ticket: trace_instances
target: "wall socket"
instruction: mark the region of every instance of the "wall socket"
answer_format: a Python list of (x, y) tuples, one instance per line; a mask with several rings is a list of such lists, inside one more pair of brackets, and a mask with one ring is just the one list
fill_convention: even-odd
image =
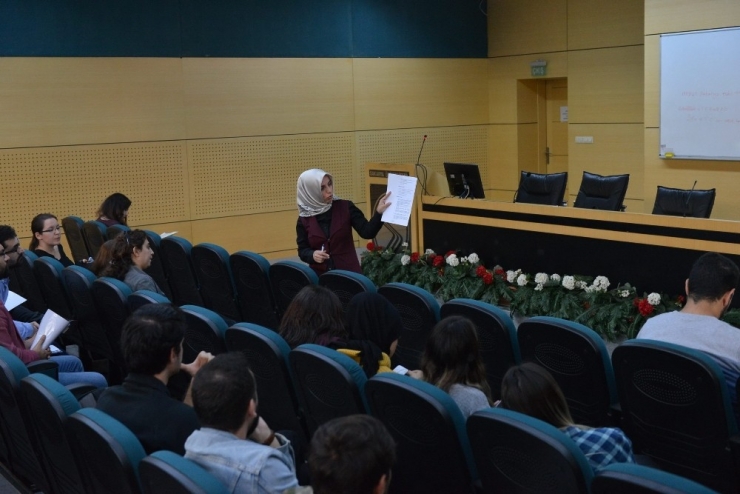
[(577, 136), (575, 137), (575, 141), (576, 143), (587, 144), (593, 144), (593, 136)]

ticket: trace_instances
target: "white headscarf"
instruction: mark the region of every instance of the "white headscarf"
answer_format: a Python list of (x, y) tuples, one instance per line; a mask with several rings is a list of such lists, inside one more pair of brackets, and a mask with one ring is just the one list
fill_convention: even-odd
[[(325, 203), (323, 199), (323, 195), (321, 191), (321, 185), (325, 176), (329, 176), (333, 183), (333, 176), (325, 171), (318, 169), (311, 169), (303, 172), (299, 177), (297, 184), (297, 204), (300, 217), (311, 217), (328, 211), (331, 207), (332, 203)], [(335, 195), (332, 199), (338, 199)]]

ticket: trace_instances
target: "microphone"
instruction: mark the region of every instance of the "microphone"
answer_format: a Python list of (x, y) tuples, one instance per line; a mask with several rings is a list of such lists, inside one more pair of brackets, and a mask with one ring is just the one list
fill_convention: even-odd
[(689, 212), (689, 204), (691, 197), (692, 194), (698, 181), (696, 179), (691, 189), (687, 195), (687, 198), (684, 207), (684, 213), (683, 217), (686, 217)]
[(427, 138), (427, 135), (425, 135), (424, 134), (423, 139), (420, 149), (417, 159), (416, 166), (419, 166), (420, 162), (420, 157), (422, 153), (425, 142)]
[(463, 191), (460, 197), (460, 198), (465, 199), (469, 198), (470, 196), (470, 188), (464, 174), (461, 174), (461, 178), (464, 190)]

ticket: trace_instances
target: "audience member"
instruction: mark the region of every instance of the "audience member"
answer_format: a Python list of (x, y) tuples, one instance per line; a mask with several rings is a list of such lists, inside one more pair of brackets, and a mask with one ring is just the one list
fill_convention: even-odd
[(185, 444), (186, 457), (196, 462), (222, 481), (230, 493), (265, 493), (282, 492), (297, 486), (295, 462), (291, 443), (281, 434), (273, 432), (257, 412), (257, 393), (255, 380), (248, 365), (246, 357), (240, 351), (218, 355), (194, 377), (192, 388), (193, 404), (203, 428), (192, 433)]
[(573, 440), (585, 456), (592, 468), (596, 471), (612, 463), (634, 463), (631, 442), (619, 428), (592, 428), (574, 424), (565, 398), (560, 387), (548, 371), (534, 363), (525, 363), (510, 368), (503, 377), (501, 391), (502, 398), (498, 406), (534, 417), (560, 429)]
[(190, 388), (183, 403), (171, 397), (167, 389), (168, 380), (182, 369), (194, 377), (201, 367), (213, 357), (209, 353), (201, 352), (193, 363), (181, 364), (182, 346), (187, 325), (184, 313), (177, 307), (167, 304), (149, 304), (137, 309), (125, 322), (121, 336), (121, 349), (129, 373), (122, 385), (109, 388), (99, 398), (97, 408), (107, 413), (121, 422), (135, 434), (148, 454), (165, 449), (184, 455), (184, 443), (188, 436), (201, 425), (191, 405)]
[(90, 266), (90, 270), (97, 276), (100, 277), (107, 267), (112, 264), (113, 256), (113, 248), (115, 244), (115, 239), (104, 241), (101, 246), (94, 260)]
[(97, 213), (98, 217), (97, 220), (104, 224), (108, 227), (116, 225), (127, 225), (127, 219), (128, 211), (132, 203), (131, 200), (121, 193), (116, 192), (107, 197), (101, 205)]
[(62, 227), (55, 216), (45, 212), (34, 217), (31, 224), (31, 229), (33, 236), (29, 246), (30, 250), (40, 257), (50, 257), (56, 259), (65, 267), (73, 265), (73, 261), (67, 257), (61, 244), (61, 237)]
[(334, 419), (320, 426), (313, 436), (309, 458), (309, 465), (311, 473), (311, 483), (314, 494), (382, 494), (387, 492), (391, 479), (391, 469), (395, 461), (395, 442), (383, 424), (377, 419), (369, 415), (352, 415)]
[(110, 262), (102, 271), (102, 276), (113, 277), (126, 283), (133, 291), (142, 290), (149, 290), (164, 295), (164, 293), (158, 286), (151, 276), (143, 271), (150, 266), (154, 253), (150, 246), (146, 233), (141, 230), (134, 230), (120, 234), (114, 240)]
[(485, 368), (481, 358), (478, 339), (474, 324), (467, 318), (460, 316), (450, 316), (437, 323), (427, 341), (421, 362), (421, 370), (410, 371), (409, 375), (433, 384), (449, 394), (457, 404), (466, 418), (476, 411), (491, 406), (491, 393), (486, 378)]
[(336, 295), (325, 287), (314, 285), (309, 285), (300, 290), (293, 299), (283, 316), (278, 332), (286, 341), (291, 348), (307, 343), (312, 343), (325, 346), (345, 340), (347, 335), (343, 322), (343, 311), (341, 303)]
[(369, 378), (379, 372), (390, 372), (390, 360), (395, 350), (402, 328), (402, 322), (398, 310), (384, 297), (376, 293), (363, 292), (354, 296), (349, 303), (347, 314), (347, 328), (350, 338), (337, 350), (350, 356), (362, 366)]
[(740, 329), (719, 320), (729, 308), (740, 279), (740, 271), (735, 263), (723, 255), (716, 253), (706, 253), (696, 260), (685, 283), (686, 303), (682, 310), (661, 314), (647, 320), (637, 336), (638, 339), (651, 339), (680, 345), (704, 352), (714, 359), (723, 371), (733, 405), (738, 411), (736, 391), (736, 384), (740, 375)]
[[(5, 252), (4, 246), (0, 243), (0, 301), (5, 305), (10, 293), (9, 286), (9, 272), (8, 263), (9, 257)], [(39, 326), (34, 312), (24, 309), (25, 313), (29, 314), (32, 318), (31, 322), (18, 321), (12, 312), (13, 321), (21, 339), (25, 340), (34, 336)], [(38, 314), (38, 321), (42, 317)]]

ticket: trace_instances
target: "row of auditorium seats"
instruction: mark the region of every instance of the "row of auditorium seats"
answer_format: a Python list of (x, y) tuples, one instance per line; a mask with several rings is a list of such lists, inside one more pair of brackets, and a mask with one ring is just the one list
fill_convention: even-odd
[[(393, 471), (390, 493), (536, 492), (610, 493), (615, 492), (683, 492), (708, 493), (712, 491), (685, 479), (653, 469), (631, 465), (613, 465), (595, 475), (579, 448), (562, 433), (546, 423), (514, 412), (492, 408), (476, 412), (466, 422), (453, 400), (435, 386), (404, 376), (391, 373), (371, 377), (357, 393), (360, 399), (349, 413), (371, 413), (384, 422), (396, 441), (398, 459)], [(195, 464), (170, 452), (157, 452), (147, 458), (140, 443), (126, 427), (99, 410), (87, 408), (66, 388), (47, 376), (40, 374), (29, 375), (24, 365), (10, 352), (0, 348), (0, 391), (3, 397), (0, 408), (3, 417), (2, 444), (3, 461), (37, 488), (49, 493), (216, 493), (227, 492), (216, 479)], [(301, 361), (300, 370), (310, 375), (304, 381), (320, 381), (328, 377), (320, 394), (312, 397), (319, 407), (328, 406), (342, 399), (342, 391), (331, 388), (341, 371), (357, 365), (350, 359), (332, 350), (313, 345), (305, 345), (291, 352), (290, 362)], [(240, 328), (261, 335), (275, 334), (265, 328)], [(340, 380), (351, 385), (353, 376), (344, 376)]]
[[(581, 208), (614, 211), (625, 211), (624, 201), (629, 181), (629, 174), (604, 176), (584, 171), (580, 187), (574, 204), (575, 208)], [(693, 189), (687, 190), (658, 186), (652, 214), (705, 218), (710, 218), (716, 194), (716, 189), (697, 190)], [(542, 174), (522, 171), (518, 189), (513, 202), (559, 206), (563, 203), (568, 177), (568, 172)]]

